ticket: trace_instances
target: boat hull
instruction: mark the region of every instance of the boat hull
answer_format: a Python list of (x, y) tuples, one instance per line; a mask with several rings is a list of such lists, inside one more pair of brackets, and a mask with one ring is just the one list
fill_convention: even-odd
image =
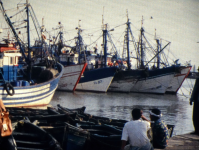
[(81, 76), (85, 69), (87, 64), (86, 63), (84, 64), (71, 65), (67, 66), (64, 67), (64, 71), (62, 76), (58, 84), (58, 88), (57, 88), (58, 90), (73, 91), (75, 90), (78, 83), (81, 77)]
[(107, 90), (111, 83), (117, 68), (115, 67), (109, 67), (107, 68), (102, 68), (90, 70), (84, 72), (83, 75), (80, 80), (77, 86), (76, 90), (88, 91), (103, 92), (107, 92)]
[(143, 70), (139, 69), (133, 70), (121, 71), (116, 74), (108, 90), (108, 91), (121, 92), (130, 92), (149, 93), (164, 94), (171, 80), (172, 79), (177, 67), (176, 66), (173, 66), (169, 67), (160, 69), (152, 70)]
[(174, 76), (171, 81), (171, 82), (168, 87), (166, 91), (166, 93), (176, 94), (184, 81), (189, 74), (190, 71), (192, 67), (190, 66), (186, 67), (182, 66), (179, 73), (174, 74)]
[(1, 85), (0, 90), (0, 96), (3, 101), (4, 105), (7, 107), (25, 107), (40, 106), (44, 106), (49, 104), (53, 96), (55, 91), (58, 86), (58, 83), (63, 73), (63, 66), (60, 64), (58, 64), (59, 69), (59, 73), (57, 76), (50, 80), (46, 82), (34, 85), (18, 87), (14, 87), (15, 94), (12, 96), (8, 95), (5, 89)]

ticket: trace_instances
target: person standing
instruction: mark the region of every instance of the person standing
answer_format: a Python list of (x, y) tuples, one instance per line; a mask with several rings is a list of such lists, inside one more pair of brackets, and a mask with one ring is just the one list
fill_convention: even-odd
[(161, 119), (161, 115), (162, 117), (161, 111), (159, 109), (155, 108), (150, 111), (150, 118), (152, 123), (153, 121), (151, 128), (152, 126), (153, 140), (153, 147), (156, 148), (162, 149), (166, 148), (166, 147), (168, 143), (169, 136), (168, 131), (168, 129), (165, 123)]
[[(122, 133), (122, 139), (121, 137), (122, 143), (121, 150), (125, 150), (124, 149), (127, 143), (128, 140), (130, 145), (130, 150), (153, 150), (153, 148), (148, 137), (147, 136), (147, 132), (150, 128), (150, 122), (146, 121), (143, 121), (147, 119), (142, 115), (142, 110), (137, 108), (136, 108), (132, 110), (132, 116), (133, 120), (126, 123), (124, 126)], [(143, 118), (143, 120), (140, 119)]]

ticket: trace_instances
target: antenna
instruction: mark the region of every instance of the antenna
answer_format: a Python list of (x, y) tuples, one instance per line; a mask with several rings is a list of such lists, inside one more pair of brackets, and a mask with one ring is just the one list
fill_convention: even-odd
[(104, 28), (104, 7), (103, 5), (103, 9), (102, 20), (102, 31)]
[(155, 33), (154, 40), (156, 40), (156, 27), (155, 29)]
[(79, 29), (81, 27), (80, 22), (82, 20), (79, 20), (78, 25)]
[(128, 8), (126, 11), (127, 19), (128, 22)]
[(144, 20), (142, 15), (141, 26), (142, 28), (143, 26), (143, 22)]

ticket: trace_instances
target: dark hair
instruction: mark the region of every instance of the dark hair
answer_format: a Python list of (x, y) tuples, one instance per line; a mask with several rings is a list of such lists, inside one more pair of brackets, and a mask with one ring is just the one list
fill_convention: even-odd
[[(150, 111), (157, 115), (160, 115), (161, 113), (161, 111), (157, 108), (155, 108)], [(153, 116), (154, 120), (158, 120), (160, 117)]]
[(161, 111), (157, 108), (155, 108), (151, 110), (154, 114), (159, 115), (161, 114)]
[(142, 114), (141, 109), (136, 108), (132, 110), (132, 116), (134, 120), (137, 120), (141, 118)]

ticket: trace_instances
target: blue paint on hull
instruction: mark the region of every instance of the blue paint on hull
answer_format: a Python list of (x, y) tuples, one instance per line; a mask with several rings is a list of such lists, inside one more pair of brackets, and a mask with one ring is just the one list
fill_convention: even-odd
[[(58, 76), (57, 76), (50, 80), (46, 82), (40, 84), (28, 86), (18, 87), (14, 87), (15, 93), (17, 93), (12, 96), (6, 97), (4, 96), (8, 94), (2, 85), (0, 88), (2, 99), (4, 103), (5, 107), (7, 105), (13, 105), (26, 104), (28, 103), (30, 107), (32, 102), (41, 101), (52, 94), (54, 94), (55, 91), (57, 87), (59, 81), (63, 73), (63, 66), (60, 64), (58, 64), (59, 72)], [(50, 86), (42, 89), (43, 91), (44, 89), (43, 93), (40, 89), (32, 91), (30, 90), (37, 88), (38, 88), (48, 85)], [(30, 94), (35, 96), (25, 96), (23, 98), (23, 94), (29, 94), (32, 93)], [(25, 93), (24, 93), (23, 89), (28, 91)], [(39, 97), (43, 95), (45, 95), (45, 96), (41, 98)], [(27, 100), (22, 102), (23, 99), (27, 99)], [(21, 92), (22, 93), (18, 93), (19, 89)], [(50, 89), (47, 91), (45, 91), (45, 89)], [(7, 102), (9, 101), (14, 101), (12, 102)], [(37, 93), (35, 95), (33, 93)], [(38, 92), (41, 91), (40, 93)], [(19, 96), (21, 97), (18, 97)]]
[(90, 70), (84, 71), (83, 75), (80, 80), (79, 83), (83, 83), (92, 81), (101, 79), (111, 77), (113, 77), (116, 72), (117, 68), (118, 67), (108, 67), (106, 68), (101, 68)]

